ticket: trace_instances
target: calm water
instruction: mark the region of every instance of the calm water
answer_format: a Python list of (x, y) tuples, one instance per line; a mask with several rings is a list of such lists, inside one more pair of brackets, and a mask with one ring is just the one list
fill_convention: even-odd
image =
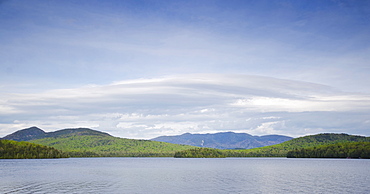
[(0, 193), (370, 193), (370, 160), (322, 159), (297, 159), (275, 158), (237, 158), (215, 159), (186, 159), (164, 158), (72, 158), (70, 159), (14, 160), (0, 160)]

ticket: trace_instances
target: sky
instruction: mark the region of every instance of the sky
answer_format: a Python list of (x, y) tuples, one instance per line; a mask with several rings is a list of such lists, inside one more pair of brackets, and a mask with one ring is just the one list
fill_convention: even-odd
[(138, 139), (148, 139), (164, 135), (179, 135), (185, 133), (212, 133), (229, 131), (257, 135), (279, 134), (295, 137), (320, 133), (343, 133), (370, 136), (370, 1), (356, 0), (185, 0), (108, 0), (104, 1), (90, 0), (0, 0), (0, 137), (31, 126), (36, 126), (48, 132), (67, 128), (86, 127), (106, 132), (118, 137)]

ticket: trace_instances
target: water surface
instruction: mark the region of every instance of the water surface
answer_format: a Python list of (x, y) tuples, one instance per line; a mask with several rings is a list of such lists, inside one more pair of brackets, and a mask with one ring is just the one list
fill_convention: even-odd
[(206, 159), (160, 158), (70, 158), (68, 159), (44, 159), (22, 160), (0, 160), (0, 193), (370, 193), (370, 160), (326, 159), (298, 159), (276, 158), (238, 158)]

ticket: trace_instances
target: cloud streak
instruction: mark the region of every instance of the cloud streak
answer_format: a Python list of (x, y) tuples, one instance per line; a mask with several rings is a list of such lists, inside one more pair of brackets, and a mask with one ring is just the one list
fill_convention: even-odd
[(368, 135), (369, 124), (370, 58), (370, 3), (365, 1), (272, 1), (268, 0), (252, 1), (241, 0), (229, 1), (146, 1), (47, 1), (33, 0), (32, 2), (6, 1), (0, 4), (0, 120), (0, 136), (25, 127), (36, 125), (51, 130), (69, 127), (85, 126), (106, 131), (122, 137), (147, 138), (165, 134), (171, 135), (189, 132), (241, 131), (256, 134), (276, 133), (295, 136), (320, 132), (343, 132)]
[(256, 135), (269, 134), (281, 134), (297, 136), (319, 132), (342, 132), (351, 131), (357, 134), (368, 135), (370, 102), (370, 96), (365, 94), (352, 94), (339, 91), (327, 86), (317, 84), (259, 76), (212, 74), (192, 74), (148, 79), (127, 80), (106, 85), (92, 85), (79, 88), (52, 90), (38, 93), (14, 94), (3, 94), (0, 106), (0, 113), (2, 117), (1, 128), (9, 130), (15, 127), (35, 125), (51, 130), (55, 130), (62, 127), (73, 127), (84, 126), (106, 131), (118, 136), (133, 138), (151, 138), (161, 135), (173, 135), (187, 132), (198, 133), (225, 131), (233, 131), (248, 132)]
[(71, 1), (57, 2), (32, 1), (33, 4), (15, 1), (7, 1), (0, 6), (0, 10), (4, 16), (0, 18), (1, 29), (0, 48), (2, 62), (0, 72), (0, 81), (9, 85), (16, 81), (36, 83), (50, 82), (74, 85), (93, 84), (105, 84), (120, 80), (155, 77), (175, 74), (204, 73), (238, 73), (262, 75), (287, 79), (302, 80), (334, 86), (349, 91), (358, 91), (369, 90), (368, 84), (370, 80), (368, 64), (369, 58), (369, 2), (308, 2), (287, 1), (283, 3), (279, 1), (242, 1), (226, 2), (222, 1), (208, 2), (188, 1), (184, 2), (162, 1), (158, 2), (146, 1), (139, 2), (99, 1), (92, 1), (88, 3)]

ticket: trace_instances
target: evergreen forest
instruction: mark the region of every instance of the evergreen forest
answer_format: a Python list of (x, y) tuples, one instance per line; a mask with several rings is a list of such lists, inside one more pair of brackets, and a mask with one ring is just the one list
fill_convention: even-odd
[[(86, 128), (65, 129), (53, 132), (45, 132), (35, 126), (30, 128), (21, 130), (2, 138), (0, 150), (0, 158), (44, 158), (73, 157), (192, 157), (199, 158), (222, 157), (315, 157), (368, 158), (370, 137), (359, 136), (344, 134), (338, 134), (328, 133), (306, 136), (289, 140), (279, 144), (257, 148), (249, 149), (224, 149), (226, 150), (207, 148), (202, 148), (193, 146), (146, 140), (140, 140), (121, 138), (112, 136), (106, 133)], [(34, 144), (27, 143), (28, 141)]]
[(174, 156), (176, 158), (224, 158), (227, 156), (221, 150), (208, 148), (194, 148), (196, 149), (192, 149), (176, 152)]
[(72, 157), (174, 157), (175, 152), (190, 149), (195, 147), (191, 146), (173, 144), (162, 142), (158, 142), (146, 140), (137, 140), (121, 138), (110, 136), (86, 135), (80, 135), (70, 134), (69, 136), (65, 136), (56, 138), (46, 138), (34, 140), (31, 140), (31, 142), (43, 145), (50, 146), (63, 151), (67, 153)]
[(311, 148), (319, 146), (339, 143), (360, 142), (370, 142), (370, 137), (358, 136), (351, 135), (345, 134), (341, 134), (326, 133), (322, 134), (312, 135), (293, 139), (279, 144), (257, 148), (241, 150), (223, 150), (227, 157), (286, 157), (289, 151), (297, 149), (307, 148)]
[(288, 152), (287, 155), (288, 158), (359, 158), (370, 159), (370, 142), (351, 142), (347, 143), (341, 143), (329, 145), (325, 145), (316, 147), (297, 149)]
[(52, 147), (40, 145), (32, 143), (26, 142), (19, 142), (11, 140), (0, 140), (0, 159), (34, 159), (55, 158), (63, 158), (70, 157), (65, 153), (60, 151)]

